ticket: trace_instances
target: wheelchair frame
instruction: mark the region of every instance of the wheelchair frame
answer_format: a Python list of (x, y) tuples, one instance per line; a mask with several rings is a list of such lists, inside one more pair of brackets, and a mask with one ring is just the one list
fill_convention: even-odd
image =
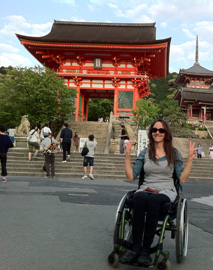
[[(165, 237), (165, 231), (171, 231), (171, 238), (176, 238), (176, 259), (178, 263), (181, 263), (184, 258), (187, 254), (188, 244), (188, 227), (187, 204), (187, 200), (178, 192), (177, 200), (173, 204), (173, 211), (169, 210), (164, 217), (161, 224), (158, 222), (156, 233), (159, 237), (157, 245), (153, 247), (151, 247), (150, 254), (156, 253), (153, 262), (149, 267), (154, 267), (158, 270), (167, 270), (171, 269), (171, 265), (169, 261), (169, 252), (164, 250), (163, 249), (163, 240)], [(114, 241), (114, 250), (109, 254), (108, 259), (109, 264), (114, 268), (118, 267), (119, 259), (125, 252), (127, 249), (131, 250), (132, 246), (131, 240), (132, 236), (132, 209), (129, 204), (129, 200), (134, 196), (135, 190), (132, 190), (125, 194), (121, 200), (118, 206), (116, 213), (114, 236), (113, 243)]]

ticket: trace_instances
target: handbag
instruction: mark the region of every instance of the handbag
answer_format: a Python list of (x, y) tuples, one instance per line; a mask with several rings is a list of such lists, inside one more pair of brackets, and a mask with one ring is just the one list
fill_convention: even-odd
[(89, 150), (87, 146), (86, 141), (85, 144), (81, 152), (81, 155), (84, 156), (89, 152)]

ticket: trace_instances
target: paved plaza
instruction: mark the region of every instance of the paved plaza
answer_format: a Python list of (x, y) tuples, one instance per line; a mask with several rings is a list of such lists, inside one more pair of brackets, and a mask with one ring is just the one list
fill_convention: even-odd
[[(107, 179), (84, 180), (75, 178), (61, 178), (49, 179), (30, 177), (9, 177), (7, 183), (0, 183), (0, 209), (1, 213), (0, 226), (0, 270), (86, 270), (106, 270), (113, 269), (108, 266), (107, 257), (113, 247), (113, 233), (116, 208), (122, 196), (128, 191), (137, 187), (137, 183), (129, 183), (125, 180)], [(174, 270), (202, 270), (200, 269), (211, 270), (213, 266), (213, 227), (213, 207), (212, 202), (213, 182), (190, 182), (185, 184), (184, 193), (188, 200), (189, 206), (189, 248), (187, 258), (182, 264), (177, 264), (175, 258), (175, 244), (168, 233), (164, 247), (170, 251), (170, 261)], [(119, 265), (117, 270), (144, 269), (138, 267)]]

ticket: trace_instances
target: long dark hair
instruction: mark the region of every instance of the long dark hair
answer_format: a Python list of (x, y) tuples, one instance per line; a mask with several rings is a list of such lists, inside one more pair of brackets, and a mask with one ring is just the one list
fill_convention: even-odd
[(167, 158), (168, 166), (173, 165), (174, 163), (174, 154), (175, 148), (173, 147), (172, 140), (172, 134), (171, 129), (169, 125), (165, 120), (161, 119), (156, 119), (151, 125), (148, 132), (149, 144), (149, 154), (153, 162), (157, 163), (156, 155), (155, 142), (152, 135), (152, 129), (153, 127), (157, 122), (161, 122), (163, 126), (166, 131), (164, 139), (164, 150), (166, 154)]

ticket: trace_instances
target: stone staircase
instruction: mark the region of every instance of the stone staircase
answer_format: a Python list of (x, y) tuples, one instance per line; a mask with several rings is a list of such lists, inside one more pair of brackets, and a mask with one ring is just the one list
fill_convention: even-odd
[[(39, 159), (28, 162), (28, 149), (19, 149), (15, 148), (8, 151), (8, 156), (7, 167), (9, 176), (27, 176), (44, 177), (45, 175), (42, 170), (44, 159), (41, 151), (39, 154)], [(124, 165), (124, 156), (119, 154), (98, 154), (98, 152), (95, 156), (94, 169), (94, 175), (95, 179), (126, 179)], [(81, 178), (83, 175), (83, 157), (78, 153), (72, 153), (70, 161), (66, 163), (62, 163), (62, 152), (58, 152), (56, 155), (55, 166), (56, 177), (63, 178)], [(212, 172), (213, 164), (213, 160), (206, 157), (202, 159), (194, 159), (193, 165), (189, 180), (198, 181), (213, 181), (213, 176)], [(137, 156), (132, 156), (132, 162), (134, 162)], [(186, 163), (186, 158), (183, 158), (183, 162)]]
[[(8, 153), (7, 165), (8, 175), (11, 176), (27, 176), (44, 177), (45, 175), (42, 169), (44, 162), (44, 158), (41, 151), (39, 154), (39, 158), (35, 159), (31, 162), (28, 161), (28, 151), (24, 149), (19, 149), (13, 148)], [(99, 154), (95, 154), (94, 167), (94, 177), (98, 179), (125, 179), (124, 160), (124, 155), (103, 154)], [(58, 152), (56, 155), (55, 164), (55, 169), (56, 177), (65, 178), (81, 178), (83, 175), (83, 157), (78, 153), (71, 153), (70, 161), (67, 161), (67, 163), (62, 163), (62, 152)], [(135, 157), (132, 158), (135, 160)]]
[[(80, 138), (88, 138), (89, 135), (92, 134), (94, 135), (97, 142), (97, 146), (96, 153), (103, 153), (104, 151), (105, 146), (106, 142), (106, 137), (108, 129), (109, 123), (107, 122), (91, 122), (93, 121), (85, 122), (77, 122), (71, 121), (73, 122), (69, 122), (69, 127), (72, 131), (74, 137), (75, 132), (78, 132)], [(57, 140), (60, 136), (60, 131), (57, 137), (57, 138)]]

